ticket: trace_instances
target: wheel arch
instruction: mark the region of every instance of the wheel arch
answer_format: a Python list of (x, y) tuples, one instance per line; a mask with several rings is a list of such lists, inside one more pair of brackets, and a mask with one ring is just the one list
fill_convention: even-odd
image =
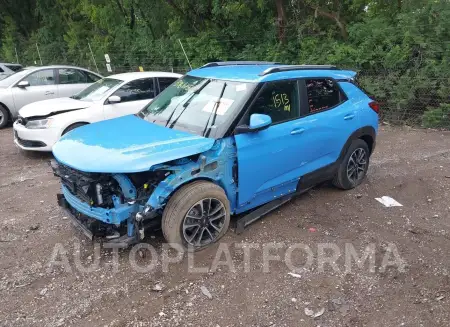
[[(209, 182), (218, 186), (222, 189), (227, 197), (228, 199), (228, 195), (223, 185), (216, 180), (207, 176), (197, 176), (191, 179), (187, 179), (182, 182), (175, 184), (175, 185), (172, 184), (173, 180), (168, 182), (163, 181), (154, 189), (147, 202), (151, 206), (156, 209), (160, 209), (164, 208), (167, 203), (174, 194), (183, 187), (194, 183), (201, 182)], [(162, 197), (164, 201), (158, 201)], [(173, 185), (172, 187), (169, 186)]]
[(90, 124), (90, 122), (84, 121), (76, 121), (78, 122), (73, 122), (67, 125), (63, 130), (61, 134), (62, 137), (65, 133), (67, 133), (67, 130), (71, 127), (78, 124), (86, 125)]
[(361, 139), (366, 142), (369, 148), (370, 154), (372, 154), (374, 150), (375, 146), (376, 134), (375, 128), (371, 126), (365, 126), (361, 128), (360, 128), (351, 134), (349, 138), (347, 140), (342, 149), (338, 160), (341, 161), (352, 142), (357, 139)]
[(0, 106), (4, 108), (5, 108), (8, 113), (8, 120), (11, 121), (12, 121), (13, 117), (12, 118), (12, 113), (11, 111), (5, 103), (1, 102), (0, 101)]

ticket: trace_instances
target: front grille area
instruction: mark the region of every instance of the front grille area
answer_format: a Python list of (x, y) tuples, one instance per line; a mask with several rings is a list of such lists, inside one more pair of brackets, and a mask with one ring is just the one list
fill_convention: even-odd
[(17, 136), (17, 134), (16, 133), (16, 138), (18, 143), (23, 146), (25, 147), (32, 148), (45, 147), (46, 145), (45, 143), (41, 141), (25, 140)]
[(90, 186), (95, 180), (93, 174), (79, 171), (67, 166), (62, 164), (58, 164), (58, 169), (59, 173), (58, 175), (61, 179), (62, 184), (75, 196), (82, 201), (91, 205), (93, 204), (93, 194), (91, 194)]
[(61, 178), (62, 185), (73, 195), (83, 202), (88, 204), (92, 207), (113, 208), (114, 206), (113, 196), (119, 197), (123, 201), (123, 195), (120, 187), (117, 181), (109, 174), (83, 172), (52, 160), (51, 165), (55, 175)]

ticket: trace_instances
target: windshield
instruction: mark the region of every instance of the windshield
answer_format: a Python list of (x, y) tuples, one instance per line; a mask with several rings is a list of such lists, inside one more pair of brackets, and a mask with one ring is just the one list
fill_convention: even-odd
[(96, 82), (88, 87), (77, 94), (73, 95), (72, 98), (75, 99), (85, 101), (94, 101), (99, 100), (110, 90), (123, 82), (122, 80), (115, 79), (109, 78), (105, 78)]
[(25, 76), (30, 72), (30, 70), (24, 69), (12, 74), (1, 80), (0, 81), (0, 87), (7, 87), (11, 85), (19, 80)]
[(241, 109), (243, 105), (255, 87), (256, 83), (248, 83), (201, 78), (187, 75), (178, 80), (166, 89), (137, 115), (150, 122), (176, 129), (188, 131), (195, 134), (205, 136), (209, 136), (209, 130), (216, 130), (236, 115), (237, 111)]
[(15, 72), (17, 72), (21, 70), (22, 68), (22, 66), (20, 65), (6, 65), (8, 64), (4, 65), (11, 70)]

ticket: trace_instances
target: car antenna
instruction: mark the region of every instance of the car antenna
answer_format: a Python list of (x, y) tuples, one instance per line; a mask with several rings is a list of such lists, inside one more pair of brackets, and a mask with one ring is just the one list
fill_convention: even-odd
[(224, 93), (227, 84), (225, 81), (219, 96), (214, 104), (213, 110), (212, 110), (210, 115), (209, 116), (204, 129), (202, 133), (205, 137), (208, 137), (210, 133), (211, 129), (211, 128), (206, 132), (207, 128), (208, 128), (210, 118), (212, 117), (213, 119), (211, 125), (211, 127), (215, 125), (214, 124), (216, 119), (218, 107), (219, 107), (221, 99)]

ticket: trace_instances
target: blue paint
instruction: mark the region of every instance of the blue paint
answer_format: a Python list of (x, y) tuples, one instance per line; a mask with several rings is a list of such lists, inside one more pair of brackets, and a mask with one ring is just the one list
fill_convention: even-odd
[[(230, 203), (232, 214), (241, 213), (288, 194), (295, 193), (300, 177), (336, 162), (345, 144), (353, 132), (365, 126), (371, 126), (378, 131), (378, 116), (368, 105), (371, 100), (356, 86), (348, 82), (338, 82), (349, 99), (335, 108), (272, 125), (270, 115), (252, 114), (248, 123), (249, 127), (258, 131), (224, 137), (216, 140), (153, 124), (134, 116), (128, 116), (81, 127), (64, 136), (52, 149), (57, 160), (73, 168), (86, 172), (110, 173), (119, 184), (125, 199), (113, 195), (114, 208), (108, 209), (91, 207), (73, 195), (63, 185), (62, 189), (66, 199), (74, 209), (88, 216), (109, 224), (127, 223), (127, 236), (135, 236), (135, 214), (148, 206), (160, 215), (170, 197), (183, 186), (196, 180), (207, 180), (223, 188)], [(330, 77), (341, 80), (355, 77), (355, 72), (336, 70), (303, 70), (275, 73), (264, 76), (259, 75), (272, 65), (226, 66), (197, 69), (187, 75), (218, 79), (251, 82), (265, 82), (286, 79), (309, 77)], [(164, 170), (168, 174), (154, 189), (148, 199), (136, 204), (137, 190), (126, 173)]]
[(130, 115), (83, 126), (62, 137), (53, 148), (53, 154), (58, 161), (72, 168), (86, 172), (119, 173), (126, 173), (148, 171), (154, 165), (200, 153), (206, 151), (212, 147), (215, 140), (153, 124), (133, 115)]
[(92, 218), (94, 218), (108, 224), (119, 224), (129, 218), (141, 209), (137, 204), (130, 205), (128, 204), (123, 204), (115, 203), (115, 208), (109, 209), (102, 208), (96, 207), (92, 207), (88, 204), (80, 200), (75, 196), (71, 194), (69, 190), (64, 186), (62, 186), (62, 191), (66, 200), (74, 209), (83, 214)]
[(249, 124), (250, 129), (255, 130), (268, 126), (272, 123), (271, 117), (267, 115), (263, 114), (252, 114), (250, 118), (250, 126)]
[(225, 80), (247, 82), (265, 82), (286, 79), (308, 77), (329, 77), (337, 79), (346, 79), (353, 78), (356, 74), (356, 72), (344, 70), (297, 70), (285, 72), (273, 73), (264, 76), (260, 76), (261, 73), (267, 69), (272, 67), (276, 67), (278, 65), (237, 65), (235, 66), (221, 66), (195, 69), (187, 73), (188, 75), (205, 78), (211, 78)]
[(112, 177), (118, 182), (124, 195), (126, 199), (129, 199), (134, 200), (136, 197), (136, 189), (129, 178), (125, 175), (121, 174), (114, 174)]
[[(168, 176), (165, 180), (161, 182), (151, 195), (146, 204), (156, 209), (161, 209), (166, 204), (167, 200), (172, 193), (183, 185), (193, 181), (201, 179), (210, 181), (215, 183), (223, 188), (230, 202), (231, 211), (234, 212), (237, 204), (236, 200), (237, 186), (233, 178), (233, 166), (236, 162), (237, 155), (233, 137), (228, 137), (223, 139), (217, 140), (212, 148), (201, 155), (196, 162), (192, 161), (178, 166), (164, 166), (162, 168), (174, 171), (174, 174)], [(217, 168), (213, 170), (208, 170), (202, 169), (202, 155), (206, 160), (203, 165), (207, 167), (209, 163), (217, 162)], [(191, 172), (197, 172), (194, 174)]]

